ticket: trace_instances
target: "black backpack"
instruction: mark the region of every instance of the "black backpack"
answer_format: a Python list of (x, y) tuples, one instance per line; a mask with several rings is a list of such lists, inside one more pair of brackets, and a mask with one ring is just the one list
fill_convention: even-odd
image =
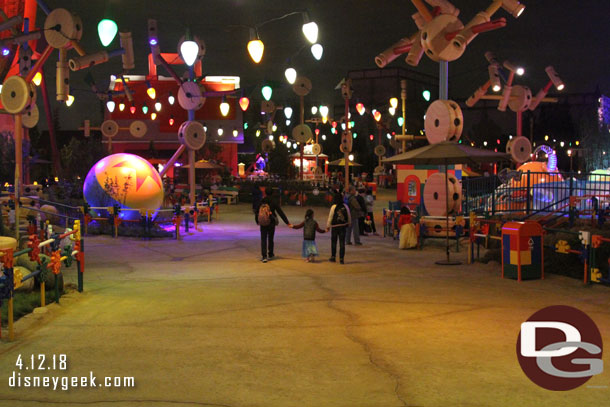
[(337, 205), (335, 208), (335, 210), (332, 221), (332, 225), (336, 225), (347, 224), (348, 220), (348, 212), (346, 206), (345, 208), (345, 204), (341, 204), (341, 206)]

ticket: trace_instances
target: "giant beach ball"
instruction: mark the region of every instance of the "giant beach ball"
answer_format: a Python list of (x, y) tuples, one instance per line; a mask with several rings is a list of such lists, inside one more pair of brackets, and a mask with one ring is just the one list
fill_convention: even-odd
[[(106, 157), (97, 162), (90, 170), (85, 180), (84, 187), (84, 196), (88, 204), (93, 207), (110, 207), (117, 204), (124, 209), (133, 209), (155, 211), (161, 207), (164, 196), (162, 179), (156, 169), (145, 159), (136, 155), (125, 153), (118, 153)], [(136, 211), (123, 211), (121, 217), (127, 219), (137, 219), (141, 215)]]

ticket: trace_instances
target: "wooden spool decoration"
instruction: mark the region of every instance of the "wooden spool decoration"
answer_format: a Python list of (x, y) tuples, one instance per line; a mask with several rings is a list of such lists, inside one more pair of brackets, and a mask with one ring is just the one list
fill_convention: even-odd
[(28, 85), (25, 80), (25, 79), (19, 76), (12, 76), (5, 80), (2, 87), (2, 91), (0, 95), (0, 99), (5, 110), (11, 114), (18, 114), (24, 112), (24, 110), (34, 102), (35, 104), (35, 97), (36, 93), (32, 85)]
[(462, 30), (464, 27), (461, 21), (455, 16), (448, 14), (441, 14), (426, 24), (421, 32), (421, 43), (427, 56), (434, 61), (453, 61), (461, 57), (465, 48), (451, 40), (447, 40), (446, 35), (453, 32)]
[(108, 138), (112, 138), (118, 134), (119, 130), (119, 126), (117, 122), (113, 120), (106, 120), (101, 124), (100, 129), (103, 135), (104, 136)]
[(374, 154), (379, 157), (383, 157), (386, 153), (386, 150), (384, 146), (382, 145), (377, 145), (374, 149)]
[(193, 82), (184, 82), (180, 87), (178, 93), (178, 100), (179, 104), (183, 109), (188, 110), (198, 110), (205, 104), (206, 98), (202, 94), (202, 88), (197, 83)]
[(374, 174), (381, 174), (385, 173), (385, 169), (383, 165), (379, 166), (376, 166), (374, 170)]
[(261, 145), (261, 148), (264, 153), (269, 153), (273, 150), (275, 149), (275, 143), (274, 141), (269, 139), (264, 139)]
[(34, 128), (37, 124), (39, 120), (39, 110), (36, 104), (33, 104), (26, 108), (26, 109), (22, 116), (23, 126), (27, 128)]
[(275, 110), (275, 106), (274, 102), (270, 101), (263, 101), (261, 104), (261, 112), (269, 114), (273, 113)]
[(180, 127), (178, 133), (178, 137), (180, 142), (184, 145), (190, 149), (194, 150), (198, 150), (202, 148), (206, 141), (206, 135), (205, 130), (202, 124), (196, 121), (185, 121)]
[(457, 142), (461, 136), (463, 128), (463, 115), (460, 107), (456, 102), (449, 100), (435, 100), (429, 107), (426, 112), (425, 127), (426, 136), (430, 144), (434, 144), (446, 141), (450, 141)]
[(132, 136), (136, 138), (142, 138), (147, 132), (147, 126), (145, 122), (138, 120), (136, 120), (131, 123), (129, 127), (129, 131)]
[(352, 134), (350, 130), (345, 130), (342, 132), (341, 139), (341, 143), (340, 148), (341, 152), (346, 153), (350, 153), (352, 150), (353, 142), (353, 138)]
[(522, 112), (528, 109), (530, 104), (532, 100), (532, 94), (531, 89), (525, 86), (516, 85), (512, 87), (512, 89), (508, 105), (510, 109), (514, 112)]
[(446, 188), (445, 184), (447, 179), (443, 173), (435, 173), (428, 177), (424, 189), (424, 205), (429, 215), (436, 216), (444, 216), (448, 215), (447, 208), (449, 208), (449, 213), (454, 212), (454, 201), (457, 199), (456, 194), (455, 185), (450, 178)]
[(454, 190), (453, 194), (451, 198), (453, 202), (453, 209), (450, 213), (456, 214), (461, 212), (462, 202), (462, 186), (459, 180), (453, 174), (449, 173), (447, 175), (450, 184), (453, 184)]
[(305, 96), (309, 94), (312, 88), (312, 84), (310, 80), (306, 77), (300, 76), (298, 76), (295, 81), (293, 85), (293, 90), (297, 96)]
[[(447, 227), (447, 222), (446, 218), (422, 217), (419, 223), (425, 226), (426, 234), (427, 237), (445, 237), (447, 234), (445, 230)], [(450, 218), (449, 221), (449, 237), (455, 237), (455, 220)]]
[(323, 150), (321, 145), (317, 143), (314, 143), (312, 146), (312, 151), (313, 155), (321, 155)]
[(517, 163), (521, 163), (526, 162), (530, 158), (532, 151), (532, 146), (528, 138), (522, 136), (518, 136), (510, 140), (507, 144), (506, 149), (506, 153), (510, 154), (513, 160)]
[(54, 48), (66, 48), (70, 47), (73, 41), (80, 41), (82, 34), (82, 22), (80, 17), (63, 8), (58, 8), (51, 11), (45, 20), (44, 27), (44, 35), (47, 43)]
[(292, 138), (298, 142), (304, 144), (306, 143), (313, 138), (313, 134), (309, 126), (304, 124), (300, 124), (296, 126), (295, 126), (292, 131)]

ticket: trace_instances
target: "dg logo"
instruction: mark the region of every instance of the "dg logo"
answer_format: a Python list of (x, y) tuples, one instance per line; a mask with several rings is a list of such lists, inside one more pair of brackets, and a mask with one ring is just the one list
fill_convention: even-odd
[(529, 379), (545, 389), (557, 391), (565, 391), (574, 389), (584, 384), (593, 376), (603, 372), (602, 352), (603, 348), (601, 335), (595, 323), (586, 313), (569, 306), (558, 305), (545, 308), (536, 312), (525, 322), (521, 324), (521, 328), (516, 347), (518, 360), (522, 369)]

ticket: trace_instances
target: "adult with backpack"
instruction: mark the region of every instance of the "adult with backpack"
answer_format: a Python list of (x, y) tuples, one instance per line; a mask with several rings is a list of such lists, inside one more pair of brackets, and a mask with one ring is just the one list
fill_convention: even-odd
[(357, 192), (355, 186), (350, 186), (349, 190), (348, 205), (351, 217), (351, 221), (348, 226), (347, 231), (347, 244), (350, 245), (352, 244), (351, 239), (352, 233), (353, 235), (355, 245), (362, 245), (360, 238), (360, 230), (359, 226), (360, 218), (365, 216), (366, 210), (366, 205), (363, 199)]
[(330, 210), (327, 225), (327, 231), (331, 230), (331, 256), (329, 261), (334, 262), (336, 261), (336, 252), (337, 240), (339, 243), (339, 248), (340, 264), (344, 264), (345, 250), (345, 242), (347, 227), (351, 224), (352, 220), (348, 206), (343, 201), (342, 194), (336, 193), (333, 199), (333, 204)]
[(261, 261), (265, 263), (270, 259), (275, 258), (274, 249), (274, 240), (275, 228), (278, 223), (278, 214), (287, 226), (292, 227), (292, 225), (280, 207), (273, 198), (273, 191), (269, 186), (265, 190), (265, 196), (261, 201), (259, 208), (257, 210), (256, 222), (260, 226), (261, 238)]

